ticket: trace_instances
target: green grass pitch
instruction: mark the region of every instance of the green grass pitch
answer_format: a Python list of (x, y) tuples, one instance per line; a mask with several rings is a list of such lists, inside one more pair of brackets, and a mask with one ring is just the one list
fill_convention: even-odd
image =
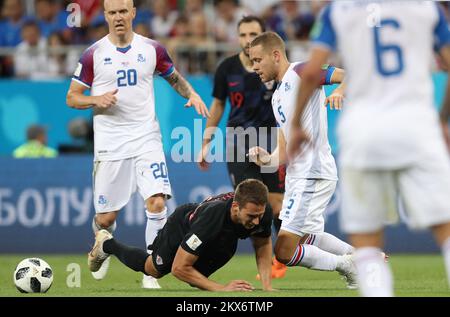
[[(162, 290), (145, 290), (140, 288), (142, 274), (134, 272), (123, 265), (115, 258), (112, 259), (110, 269), (106, 278), (101, 281), (97, 281), (92, 278), (86, 264), (86, 255), (34, 255), (47, 261), (54, 270), (54, 282), (47, 294), (22, 294), (17, 291), (13, 283), (13, 274), (15, 267), (20, 260), (31, 255), (0, 255), (0, 296), (88, 296), (132, 296), (136, 297), (149, 296), (191, 297), (200, 296), (249, 296), (256, 297), (260, 296), (301, 297), (345, 297), (358, 296), (357, 291), (347, 290), (344, 283), (336, 272), (322, 272), (314, 271), (303, 268), (289, 268), (285, 278), (274, 280), (273, 285), (277, 292), (264, 292), (260, 290), (260, 283), (255, 279), (256, 267), (254, 256), (250, 255), (242, 255), (236, 256), (224, 267), (212, 276), (215, 281), (225, 283), (233, 279), (244, 279), (250, 282), (256, 287), (256, 291), (245, 293), (218, 293), (201, 291), (186, 284), (169, 275), (160, 280)], [(450, 296), (446, 280), (443, 259), (437, 255), (401, 255), (395, 254), (390, 256), (390, 263), (395, 276), (395, 296), (433, 297)], [(80, 264), (81, 288), (69, 288), (66, 283), (67, 279), (73, 280), (73, 271), (67, 272), (67, 266), (72, 263)]]

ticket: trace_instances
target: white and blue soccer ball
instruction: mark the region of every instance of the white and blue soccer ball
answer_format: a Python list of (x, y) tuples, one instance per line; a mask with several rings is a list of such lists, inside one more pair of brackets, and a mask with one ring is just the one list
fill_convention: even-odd
[(26, 258), (19, 263), (16, 268), (13, 277), (15, 285), (20, 292), (25, 293), (44, 293), (48, 291), (52, 284), (53, 280), (53, 272), (51, 268), (48, 263), (43, 260), (39, 258)]

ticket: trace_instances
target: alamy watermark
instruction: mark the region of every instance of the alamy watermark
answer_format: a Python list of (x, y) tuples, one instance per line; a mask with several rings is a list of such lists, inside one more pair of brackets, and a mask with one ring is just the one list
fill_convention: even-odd
[(68, 27), (72, 28), (77, 27), (81, 27), (82, 13), (82, 11), (80, 5), (76, 3), (71, 3), (67, 5), (66, 11), (70, 13), (67, 18), (66, 22), (68, 26)]
[[(170, 152), (171, 158), (175, 163), (186, 162), (199, 162), (199, 158), (198, 154), (201, 150), (204, 135), (213, 135), (213, 137), (208, 145), (209, 150), (204, 160), (208, 163), (219, 162), (236, 163), (249, 162), (251, 159), (248, 152), (250, 148), (258, 146), (270, 153), (274, 151), (277, 145), (277, 138), (278, 128), (274, 127), (261, 127), (257, 128), (253, 127), (227, 127), (225, 133), (220, 128), (208, 128), (203, 131), (203, 123), (201, 119), (195, 119), (193, 130), (186, 127), (176, 127), (172, 130), (171, 139), (176, 141), (173, 145)], [(270, 166), (261, 166), (261, 173), (273, 173), (278, 170), (279, 156), (273, 156)]]

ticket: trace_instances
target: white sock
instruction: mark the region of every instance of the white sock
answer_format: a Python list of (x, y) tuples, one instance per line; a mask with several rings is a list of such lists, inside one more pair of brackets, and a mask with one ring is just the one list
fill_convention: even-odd
[(92, 229), (95, 235), (99, 230), (105, 229), (112, 234), (115, 230), (117, 226), (116, 224), (116, 220), (110, 227), (106, 228), (102, 228), (96, 221), (94, 216), (92, 223)]
[(305, 243), (306, 244), (313, 245), (323, 250), (336, 255), (340, 255), (349, 254), (354, 252), (354, 248), (350, 245), (336, 237), (328, 233), (324, 232), (317, 234), (309, 234), (309, 236)]
[(335, 271), (338, 261), (338, 256), (322, 250), (314, 246), (305, 244), (300, 244), (302, 245), (298, 245), (292, 258), (286, 265), (289, 266), (301, 266), (316, 270), (331, 271)]
[(441, 250), (442, 250), (442, 254), (444, 258), (445, 268), (446, 266), (448, 285), (450, 289), (450, 238), (447, 238), (442, 245)]
[(148, 246), (152, 245), (160, 229), (161, 230), (165, 224), (167, 220), (167, 207), (165, 207), (164, 210), (158, 213), (150, 213), (150, 212), (146, 210), (147, 222), (145, 234), (145, 239), (146, 241), (147, 251), (150, 255), (152, 250), (148, 250)]
[(378, 248), (372, 247), (357, 248), (354, 254), (354, 261), (357, 271), (357, 276), (360, 292), (363, 297), (393, 297), (393, 280), (391, 271), (389, 266), (380, 255), (382, 251)]

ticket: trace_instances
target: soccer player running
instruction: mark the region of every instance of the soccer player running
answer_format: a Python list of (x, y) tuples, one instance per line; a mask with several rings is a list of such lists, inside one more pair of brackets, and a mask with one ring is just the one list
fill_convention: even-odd
[[(157, 42), (134, 33), (132, 27), (132, 22), (136, 15), (136, 9), (132, 0), (104, 0), (104, 14), (109, 27), (109, 34), (94, 44), (83, 53), (67, 94), (67, 105), (77, 109), (94, 109), (94, 141), (95, 145), (93, 181), (94, 203), (96, 214), (93, 220), (93, 230), (107, 229), (110, 233), (114, 231), (117, 214), (128, 202), (133, 192), (138, 189), (146, 204), (147, 223), (145, 237), (147, 246), (151, 246), (157, 233), (163, 226), (166, 220), (166, 211), (165, 200), (171, 196), (171, 188), (162, 145), (160, 129), (155, 112), (155, 103), (153, 83), (155, 73), (165, 78), (177, 92), (188, 100), (186, 107), (194, 106), (199, 115), (208, 116), (208, 111), (202, 100), (189, 84), (175, 69), (164, 47)], [(144, 275), (143, 288), (159, 288), (157, 281)], [(101, 270), (92, 275), (97, 279), (104, 279), (109, 263), (108, 259)], [(83, 95), (86, 90), (90, 90), (90, 96)]]
[[(291, 158), (287, 167), (286, 182), (286, 190), (280, 215), (282, 223), (275, 247), (275, 255), (278, 260), (288, 266), (301, 266), (316, 270), (337, 271), (346, 279), (348, 288), (356, 288), (354, 268), (350, 254), (354, 251), (353, 247), (330, 234), (324, 232), (324, 212), (335, 190), (337, 179), (336, 166), (327, 137), (327, 110), (325, 106), (329, 100), (340, 109), (343, 97), (341, 91), (344, 87), (340, 86), (327, 100), (322, 86), (342, 82), (344, 77), (344, 70), (326, 65), (317, 71), (321, 79), (315, 87), (314, 94), (309, 101), (307, 111), (302, 119), (308, 131), (312, 135), (314, 145), (305, 150), (304, 155)], [(302, 62), (290, 63), (287, 58), (284, 41), (275, 33), (267, 32), (256, 37), (252, 42), (250, 48), (250, 57), (253, 63), (253, 68), (263, 82), (274, 80), (278, 83), (272, 98), (273, 111), (280, 127), (278, 146), (271, 155), (259, 147), (250, 148), (249, 156), (261, 166), (270, 166), (286, 162), (286, 140), (290, 139), (290, 127), (296, 102), (297, 88), (302, 79), (306, 63)]]
[(215, 282), (208, 277), (227, 263), (235, 253), (239, 239), (251, 238), (255, 250), (257, 267), (261, 277), (263, 290), (272, 290), (271, 283), (271, 258), (272, 254), (271, 227), (273, 215), (271, 209), (267, 208), (268, 196), (268, 189), (260, 180), (248, 179), (239, 184), (234, 192), (210, 198), (199, 204), (193, 203), (180, 206), (172, 213), (167, 222), (157, 236), (152, 246), (153, 251), (151, 255), (140, 249), (127, 246), (122, 244), (112, 237), (111, 233), (106, 230), (99, 231), (96, 236), (96, 242), (89, 255), (89, 266), (92, 271), (97, 270), (105, 259), (111, 254), (115, 255), (121, 262), (132, 269), (156, 278), (160, 278), (170, 273), (179, 279), (191, 285), (204, 290), (215, 291), (250, 291), (254, 289), (249, 282), (242, 280), (234, 280), (225, 285)]
[[(269, 151), (276, 144), (271, 144), (272, 137), (271, 129), (276, 127), (276, 122), (271, 107), (271, 98), (276, 86), (272, 82), (262, 83), (257, 74), (253, 70), (249, 55), (250, 42), (265, 30), (264, 22), (260, 18), (253, 16), (245, 16), (238, 22), (239, 43), (242, 49), (239, 54), (226, 58), (218, 67), (215, 75), (213, 93), (213, 102), (210, 108), (211, 117), (207, 121), (201, 150), (198, 160), (200, 169), (205, 171), (210, 167), (206, 157), (210, 151), (212, 137), (223, 115), (227, 98), (230, 100), (231, 108), (226, 127), (249, 129), (255, 129), (254, 140), (245, 139), (242, 145), (238, 140), (239, 136), (229, 134), (226, 139), (227, 165), (229, 176), (234, 188), (242, 181), (249, 178), (259, 179), (269, 188), (269, 200), (274, 216), (274, 227), (277, 234), (281, 223), (278, 217), (282, 204), (284, 189), (284, 182), (285, 168), (282, 166), (271, 171), (261, 171), (260, 167), (250, 161), (246, 155), (252, 141), (254, 145), (261, 144), (266, 144), (265, 149)], [(280, 278), (284, 276), (287, 268), (284, 264), (280, 263), (274, 259), (272, 267), (272, 278)]]
[[(418, 229), (431, 228), (443, 254), (450, 286), (450, 164), (449, 155), (450, 143), (445, 144), (444, 139), (449, 140), (448, 123), (450, 115), (450, 80), (447, 84), (445, 101), (439, 118), (433, 104), (433, 84), (429, 64), (433, 57), (433, 47), (437, 48), (446, 63), (450, 66), (450, 34), (445, 16), (438, 4), (430, 1), (416, 2), (393, 1), (379, 2), (370, 11), (364, 2), (334, 2), (323, 11), (318, 28), (314, 34), (315, 47), (301, 84), (295, 118), (300, 118), (306, 108), (306, 104), (319, 79), (316, 74), (331, 52), (339, 47), (345, 67), (352, 76), (347, 77), (347, 102), (339, 126), (340, 154), (340, 166), (342, 197), (341, 227), (350, 235), (350, 239), (356, 249), (354, 259), (357, 269), (361, 296), (394, 296), (392, 275), (389, 266), (381, 260), (378, 254), (383, 245), (383, 231), (386, 221), (398, 220), (396, 206), (399, 197), (403, 202), (410, 227)], [(305, 141), (305, 126), (294, 120), (292, 126), (295, 137), (289, 146), (289, 153), (295, 153)], [(369, 15), (375, 9), (377, 13), (375, 24)]]

